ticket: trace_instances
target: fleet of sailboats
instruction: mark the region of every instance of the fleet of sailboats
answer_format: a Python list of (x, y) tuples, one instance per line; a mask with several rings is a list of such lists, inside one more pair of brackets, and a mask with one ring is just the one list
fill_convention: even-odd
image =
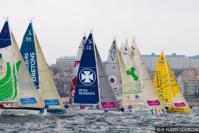
[[(115, 38), (110, 48), (107, 60), (103, 63), (96, 45), (93, 39), (93, 35), (91, 32), (88, 37), (84, 36), (80, 44), (74, 65), (74, 70), (73, 77), (70, 88), (70, 107), (74, 113), (75, 111), (84, 112), (113, 112), (117, 111), (130, 112), (145, 110), (151, 114), (159, 114), (167, 112), (191, 112), (190, 108), (182, 94), (181, 90), (169, 65), (162, 51), (158, 61), (153, 83), (151, 78), (145, 66), (139, 50), (136, 44), (135, 37), (129, 47), (128, 41), (119, 49), (118, 49)], [(19, 50), (17, 43), (7, 21), (6, 21), (0, 34), (0, 113), (3, 115), (27, 115), (31, 114), (38, 115), (61, 115), (66, 114), (68, 109), (64, 108), (63, 103), (53, 80), (53, 78), (43, 53), (37, 37), (34, 31), (32, 22), (30, 22), (23, 38), (21, 49)], [(72, 108), (73, 107), (80, 107), (78, 108)]]

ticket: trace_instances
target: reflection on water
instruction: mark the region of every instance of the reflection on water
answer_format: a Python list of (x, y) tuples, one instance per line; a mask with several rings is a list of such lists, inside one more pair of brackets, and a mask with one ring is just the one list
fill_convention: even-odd
[(158, 116), (150, 115), (146, 113), (142, 112), (131, 114), (126, 113), (120, 114), (69, 114), (66, 116), (52, 117), (48, 116), (11, 116), (7, 117), (3, 116), (0, 117), (0, 132), (4, 133), (7, 132), (18, 132), (22, 133), (31, 132), (47, 132), (45, 133), (54, 132), (64, 132), (68, 133), (89, 132), (94, 132), (92, 133), (100, 132), (111, 133), (109, 132), (117, 133), (136, 132), (145, 133), (150, 132), (148, 133), (154, 132), (154, 127), (157, 126), (199, 126), (199, 108), (194, 108), (193, 112), (189, 114), (169, 114), (162, 116)]

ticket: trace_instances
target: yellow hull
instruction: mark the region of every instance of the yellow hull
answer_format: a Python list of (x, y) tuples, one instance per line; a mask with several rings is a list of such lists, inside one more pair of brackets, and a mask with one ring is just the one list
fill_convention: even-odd
[(189, 113), (193, 111), (188, 107), (168, 107), (168, 110), (166, 110), (170, 113), (179, 112), (185, 113)]

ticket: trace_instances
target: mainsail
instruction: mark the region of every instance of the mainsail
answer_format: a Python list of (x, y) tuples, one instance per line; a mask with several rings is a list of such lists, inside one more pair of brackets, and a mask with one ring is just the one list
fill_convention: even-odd
[(77, 80), (77, 75), (79, 67), (80, 61), (82, 55), (83, 49), (86, 41), (86, 37), (85, 35), (82, 39), (82, 40), (79, 46), (76, 58), (74, 64), (74, 71), (72, 80), (70, 84), (70, 100), (72, 100), (74, 96), (75, 88)]
[(191, 112), (191, 110), (188, 105), (182, 94), (181, 89), (177, 83), (177, 82), (171, 68), (170, 67), (163, 52), (162, 52), (157, 62), (157, 65), (155, 73), (154, 82), (155, 89), (156, 89), (163, 104), (169, 108), (169, 111), (174, 112)]
[(19, 68), (17, 75), (19, 89), (19, 93), (18, 97), (20, 105), (20, 106), (35, 107), (44, 107), (44, 105), (43, 101), (41, 97), (35, 88), (35, 86), (29, 73), (26, 66), (17, 44), (13, 34), (12, 33), (13, 47), (15, 59), (21, 61), (21, 66)]
[(108, 76), (107, 76), (103, 67), (102, 61), (97, 48), (95, 44), (96, 57), (97, 65), (98, 74), (99, 84), (100, 95), (101, 109), (105, 109), (114, 110), (118, 109), (118, 106), (117, 101), (112, 88), (111, 85), (108, 80)]
[(132, 43), (130, 47), (131, 51), (132, 50), (134, 58), (134, 61), (136, 65), (140, 75), (139, 75), (141, 82), (141, 86), (143, 93), (143, 98), (145, 99), (146, 105), (149, 108), (157, 108), (162, 109), (161, 103), (159, 98), (158, 94), (155, 89), (152, 81), (146, 67), (145, 66), (143, 60), (139, 51), (139, 50), (136, 45), (135, 38), (134, 38)]
[[(32, 27), (32, 23), (30, 23), (26, 32), (31, 34), (25, 34), (24, 39), (25, 41), (27, 37), (30, 39), (30, 36), (28, 35), (33, 35), (32, 42), (33, 43), (29, 43), (23, 42), (21, 48), (21, 52), (28, 68), (29, 69), (34, 68), (34, 71), (30, 70), (29, 71), (33, 79), (33, 81), (37, 81), (35, 83), (35, 85), (41, 93), (43, 99), (46, 106), (48, 106), (51, 108), (63, 108), (63, 104), (59, 95), (57, 89), (53, 80), (52, 75), (48, 67), (48, 65), (46, 61), (42, 51), (37, 37), (34, 32)], [(38, 72), (38, 79), (36, 76)], [(34, 80), (35, 76), (37, 78)], [(30, 49), (33, 49), (31, 52)], [(38, 65), (38, 66), (36, 65), (37, 63)], [(39, 82), (38, 80), (39, 78)]]
[(125, 65), (122, 59), (121, 52), (119, 52), (119, 60), (120, 68), (122, 83), (123, 90), (122, 91), (122, 106), (124, 107), (133, 106), (135, 108), (139, 106), (139, 107), (144, 106), (144, 102), (142, 92), (140, 81), (140, 77), (137, 76), (139, 75), (135, 72), (136, 70), (136, 69), (133, 65), (133, 60), (132, 56), (129, 56), (127, 60), (127, 64)]
[(121, 104), (122, 92), (122, 83), (120, 71), (119, 65), (118, 54), (118, 49), (116, 44), (116, 40), (114, 40), (109, 51), (109, 53), (108, 58), (104, 64), (105, 64), (105, 67), (106, 73), (108, 77), (109, 81), (116, 96), (118, 103), (119, 101), (119, 105)]
[(91, 105), (95, 104), (99, 104), (99, 97), (98, 78), (98, 74), (96, 66), (96, 58), (95, 45), (93, 41), (92, 33), (90, 33), (88, 37), (85, 45), (83, 51), (80, 62), (79, 71), (78, 69), (77, 83), (75, 89), (74, 103), (77, 104)]
[(11, 36), (11, 31), (10, 31), (8, 22), (7, 20), (4, 24), (4, 25), (0, 34), (0, 101), (16, 101), (17, 99), (18, 91), (17, 74), (19, 69), (21, 65), (21, 60), (16, 60), (13, 47)]

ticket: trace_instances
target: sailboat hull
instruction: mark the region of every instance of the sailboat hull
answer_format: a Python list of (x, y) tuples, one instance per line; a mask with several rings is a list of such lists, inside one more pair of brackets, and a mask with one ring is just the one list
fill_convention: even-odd
[(50, 116), (56, 116), (63, 115), (67, 114), (67, 111), (64, 109), (50, 109), (38, 108), (26, 107), (28, 108), (24, 107), (26, 108), (22, 107), (16, 107), (12, 108), (14, 107), (10, 108), (12, 107), (8, 108), (0, 109), (0, 115), (5, 116), (19, 116), (34, 115)]
[(180, 112), (181, 113), (189, 113), (193, 111), (188, 107), (184, 108), (171, 107), (168, 107), (168, 108), (167, 112), (170, 113)]
[(70, 114), (122, 114), (123, 112), (118, 111), (108, 110), (106, 113), (106, 110), (102, 110), (92, 109), (82, 109), (84, 110), (79, 109), (75, 109), (73, 110), (72, 111), (71, 109)]
[(44, 113), (45, 112), (41, 110), (45, 110), (42, 108), (38, 108), (26, 107), (28, 108), (24, 107), (8, 107), (10, 108), (6, 108), (0, 109), (0, 114), (3, 115), (7, 116), (10, 115), (18, 116), (33, 115), (43, 115)]
[(160, 108), (159, 109), (155, 107), (153, 108), (139, 107), (135, 107), (137, 108), (127, 109), (129, 108), (124, 108), (124, 113), (133, 114), (140, 114), (141, 112), (141, 114), (156, 115), (161, 115), (166, 114), (166, 111)]
[(47, 115), (63, 115), (67, 113), (66, 109), (47, 109)]

